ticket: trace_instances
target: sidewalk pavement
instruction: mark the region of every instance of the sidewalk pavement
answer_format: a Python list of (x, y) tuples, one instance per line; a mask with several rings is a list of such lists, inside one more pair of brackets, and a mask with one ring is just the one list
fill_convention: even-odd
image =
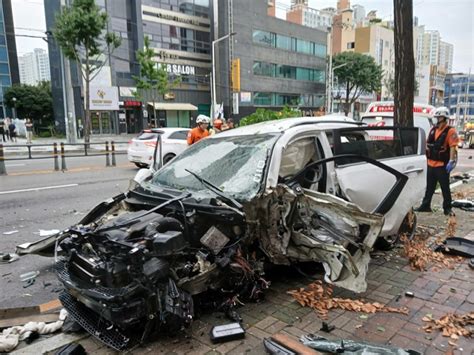
[[(378, 257), (372, 259), (368, 273), (368, 290), (362, 294), (355, 294), (335, 287), (335, 296), (377, 302), (393, 307), (407, 307), (410, 314), (384, 313), (368, 314), (337, 309), (329, 311), (328, 323), (336, 328), (328, 334), (320, 331), (323, 322), (314, 311), (300, 306), (286, 291), (306, 286), (313, 281), (300, 276), (290, 275), (281, 275), (272, 284), (266, 295), (266, 300), (258, 304), (249, 303), (239, 309), (246, 332), (245, 339), (219, 344), (212, 344), (209, 334), (212, 326), (229, 323), (221, 313), (206, 314), (193, 322), (192, 327), (187, 334), (178, 334), (174, 337), (165, 337), (131, 352), (133, 354), (155, 353), (172, 354), (265, 354), (262, 340), (278, 332), (282, 332), (296, 339), (309, 333), (319, 334), (330, 339), (351, 339), (396, 346), (416, 350), (422, 353), (431, 355), (452, 354), (474, 354), (474, 341), (461, 336), (457, 341), (443, 336), (439, 330), (428, 334), (421, 328), (426, 324), (422, 319), (430, 314), (435, 320), (448, 313), (465, 314), (474, 310), (474, 283), (473, 270), (468, 267), (467, 258), (453, 269), (440, 269), (432, 268), (424, 272), (412, 270), (403, 251), (403, 247), (399, 247), (389, 252), (377, 253)], [(434, 232), (431, 240), (435, 234), (444, 235), (448, 220), (442, 213), (439, 193), (434, 198), (435, 213), (431, 214), (423, 213), (418, 215), (418, 227), (433, 228)], [(456, 209), (456, 213), (458, 236), (468, 236), (474, 240), (472, 213)], [(115, 353), (94, 338), (90, 337), (80, 341), (88, 353), (103, 354), (111, 354)], [(471, 199), (474, 185), (472, 181), (457, 187), (456, 193), (471, 191)], [(413, 291), (414, 297), (405, 297), (405, 291)]]

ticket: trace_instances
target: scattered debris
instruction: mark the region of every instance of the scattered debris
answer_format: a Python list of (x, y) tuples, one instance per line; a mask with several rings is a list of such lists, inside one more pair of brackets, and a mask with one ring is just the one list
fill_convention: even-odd
[(75, 343), (71, 343), (64, 346), (59, 349), (55, 354), (56, 355), (86, 355), (87, 353), (83, 346), (80, 344)]
[(35, 278), (31, 278), (27, 280), (26, 280), (23, 285), (23, 288), (27, 288), (35, 284), (36, 279)]
[(31, 279), (35, 279), (40, 273), (39, 271), (32, 271), (20, 275), (20, 280), (23, 282), (25, 282)]
[(293, 290), (286, 292), (295, 298), (301, 306), (308, 306), (315, 310), (322, 319), (327, 319), (328, 311), (337, 308), (345, 310), (368, 313), (385, 312), (391, 312), (395, 313), (408, 314), (409, 310), (405, 307), (401, 308), (395, 308), (386, 306), (376, 302), (371, 303), (358, 300), (337, 298), (332, 297), (333, 290), (331, 285), (324, 286), (321, 280), (315, 282), (310, 284), (306, 289), (302, 288), (298, 290)]
[(334, 325), (330, 325), (326, 322), (322, 322), (322, 327), (319, 329), (324, 332), (329, 333), (336, 328), (335, 327)]
[(234, 340), (243, 339), (245, 336), (245, 331), (239, 323), (224, 324), (226, 325), (214, 326), (211, 330), (211, 341), (214, 343), (220, 343)]
[(452, 203), (452, 207), (459, 208), (465, 211), (472, 212), (474, 212), (474, 202), (470, 200), (465, 199), (461, 199), (459, 200), (454, 200)]
[[(8, 352), (16, 348), (20, 341), (22, 341), (30, 337), (31, 334), (35, 332), (41, 335), (53, 333), (60, 329), (68, 313), (63, 309), (59, 315), (59, 320), (55, 321), (56, 322), (46, 324), (46, 323), (42, 321), (38, 322), (34, 321), (30, 321), (22, 326), (16, 326), (4, 329), (0, 335), (0, 352)], [(56, 314), (56, 319), (58, 318)]]
[(404, 243), (403, 247), (405, 255), (408, 257), (410, 264), (412, 270), (426, 271), (429, 265), (433, 264), (451, 269), (453, 269), (456, 263), (462, 262), (462, 258), (458, 257), (448, 257), (441, 253), (434, 251), (426, 245), (427, 243), (426, 238), (420, 235), (416, 235), (413, 240), (409, 240), (406, 236), (402, 236), (400, 240)]
[(10, 235), (20, 232), (17, 230), (13, 230), (11, 231), (3, 232), (3, 235)]
[(457, 222), (455, 215), (450, 215), (448, 219), (446, 230), (446, 235), (449, 237), (454, 237), (456, 232)]
[(0, 263), (11, 263), (19, 259), (19, 255), (18, 255), (15, 253), (0, 253)]
[(464, 238), (457, 237), (453, 237), (447, 239), (440, 245), (435, 249), (435, 251), (444, 253), (454, 255), (465, 257), (472, 258), (474, 257), (474, 241)]
[[(423, 321), (428, 323), (430, 323), (422, 328), (428, 333), (430, 333), (435, 330), (439, 330), (442, 331), (442, 336), (449, 337), (453, 340), (457, 340), (461, 336), (470, 337), (474, 335), (473, 327), (474, 323), (474, 311), (463, 315), (451, 314), (445, 315), (437, 320), (433, 319), (432, 317), (426, 316), (422, 318)], [(467, 328), (466, 326), (472, 326)]]
[(40, 228), (39, 232), (39, 236), (42, 237), (47, 237), (55, 235), (61, 232), (60, 231), (60, 230), (55, 229), (51, 230), (41, 230)]
[(410, 297), (414, 297), (414, 293), (410, 291), (406, 291), (405, 294), (405, 296)]
[(310, 335), (306, 336), (301, 336), (300, 341), (305, 345), (319, 351), (332, 354), (373, 354), (396, 355), (422, 355), (418, 352), (413, 350), (408, 350), (377, 344), (372, 344), (348, 339), (328, 340), (326, 338), (315, 335)]
[(295, 340), (284, 334), (279, 333), (272, 335), (271, 339), (267, 338), (263, 339), (264, 346), (268, 353), (276, 355), (295, 355), (299, 354), (304, 355), (315, 355), (319, 354), (319, 353)]

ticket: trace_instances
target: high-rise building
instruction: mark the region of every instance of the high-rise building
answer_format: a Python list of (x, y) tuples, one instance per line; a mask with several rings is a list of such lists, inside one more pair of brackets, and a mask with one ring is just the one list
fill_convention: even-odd
[(286, 16), (287, 21), (291, 22), (308, 27), (326, 29), (331, 26), (332, 20), (333, 15), (327, 12), (318, 10), (308, 7), (307, 1), (301, 0), (303, 1), (294, 0), (290, 9), (287, 11)]
[(27, 53), (19, 57), (20, 82), (24, 84), (35, 85), (42, 81), (50, 81), (49, 57), (47, 52), (43, 49), (39, 48), (35, 48), (33, 52)]
[(442, 41), (440, 41), (440, 45), (439, 50), (440, 48), (439, 59), (439, 66), (444, 68), (447, 73), (451, 73), (452, 71), (453, 59), (454, 46), (452, 44)]
[(12, 9), (10, 0), (2, 0), (0, 7), (0, 118), (8, 117), (12, 117), (12, 109), (4, 104), (4, 93), (5, 89), (16, 83), (19, 83), (19, 75), (17, 57)]
[(462, 130), (465, 122), (474, 120), (474, 74), (469, 75), (461, 73), (448, 73), (445, 78), (444, 101), (444, 105), (449, 108), (450, 114), (456, 117), (458, 124), (458, 129)]
[(382, 82), (382, 90), (381, 94), (383, 99), (390, 99), (393, 94), (388, 86), (389, 81), (394, 78), (394, 33), (392, 29), (387, 27), (380, 23), (373, 23), (363, 27), (359, 27), (355, 29), (355, 52), (372, 56), (375, 60), (376, 64), (382, 66), (384, 78)]

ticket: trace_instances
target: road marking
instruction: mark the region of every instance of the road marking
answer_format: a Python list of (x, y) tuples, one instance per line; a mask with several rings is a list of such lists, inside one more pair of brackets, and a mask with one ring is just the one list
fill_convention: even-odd
[(7, 167), (15, 167), (20, 166), (24, 166), (27, 164), (6, 164)]
[(0, 191), (0, 195), (4, 194), (8, 194), (26, 192), (37, 191), (62, 188), (74, 187), (80, 185), (78, 184), (68, 184), (66, 185), (62, 185), (50, 186), (33, 188), (16, 190), (2, 191)]
[[(32, 171), (19, 172), (9, 173), (8, 176), (23, 176), (28, 175), (47, 174), (51, 174), (60, 172), (62, 171), (46, 170), (30, 170)], [(95, 171), (108, 169), (111, 167), (96, 166), (91, 167), (75, 168), (74, 168), (66, 170), (62, 173), (80, 172), (87, 171)], [(128, 164), (118, 165), (115, 167), (120, 168), (135, 168), (129, 162)]]

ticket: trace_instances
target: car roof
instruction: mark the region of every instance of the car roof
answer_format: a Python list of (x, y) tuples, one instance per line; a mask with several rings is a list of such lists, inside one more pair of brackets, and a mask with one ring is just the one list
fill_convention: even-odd
[(179, 127), (164, 127), (162, 128), (157, 128), (145, 129), (140, 133), (171, 133), (177, 131), (190, 130), (189, 128)]
[(259, 134), (272, 133), (278, 133), (283, 132), (291, 128), (304, 125), (313, 128), (319, 128), (322, 130), (358, 125), (362, 124), (346, 116), (335, 114), (337, 115), (329, 115), (317, 117), (305, 117), (289, 118), (258, 123), (229, 130), (224, 131), (216, 135), (210, 137), (212, 138), (230, 136)]

